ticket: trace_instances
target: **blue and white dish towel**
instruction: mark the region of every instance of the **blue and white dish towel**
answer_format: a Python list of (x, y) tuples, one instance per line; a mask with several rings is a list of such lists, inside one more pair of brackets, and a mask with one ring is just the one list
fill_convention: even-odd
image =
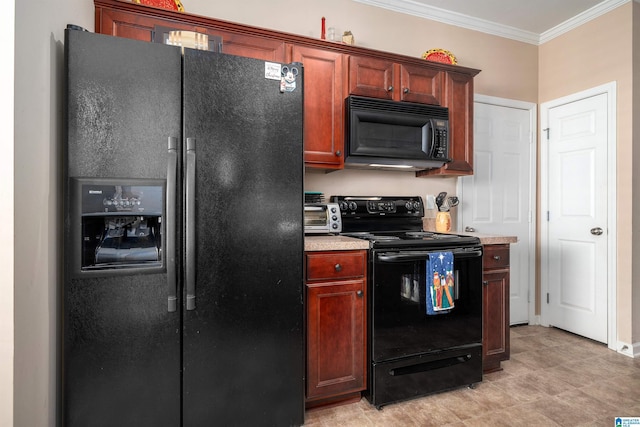
[(454, 307), (454, 269), (453, 262), (454, 258), (452, 252), (434, 252), (429, 254), (428, 260), (426, 264), (426, 286), (428, 290), (426, 297), (426, 309), (428, 315), (442, 314), (450, 312)]

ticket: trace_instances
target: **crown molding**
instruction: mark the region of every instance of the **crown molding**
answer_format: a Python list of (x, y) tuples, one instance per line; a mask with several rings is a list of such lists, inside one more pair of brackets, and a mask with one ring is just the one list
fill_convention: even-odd
[[(427, 5), (410, 0), (352, 0), (357, 2), (435, 21), (510, 39), (535, 45), (540, 45), (553, 39), (630, 1), (632, 0), (607, 0), (540, 34), (523, 30), (509, 26), (447, 10)], [(640, 0), (635, 0), (640, 3)]]
[[(586, 23), (603, 15), (631, 1), (632, 0), (608, 0), (602, 2), (564, 22), (551, 29), (541, 33), (539, 44), (543, 44)], [(640, 0), (635, 0), (636, 2), (640, 2)]]

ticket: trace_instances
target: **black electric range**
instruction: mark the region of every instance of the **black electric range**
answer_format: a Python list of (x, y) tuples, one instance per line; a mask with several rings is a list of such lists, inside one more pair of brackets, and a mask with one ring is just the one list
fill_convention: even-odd
[[(478, 238), (463, 235), (423, 231), (424, 204), (420, 196), (378, 197), (332, 196), (331, 201), (340, 207), (343, 231), (341, 235), (369, 240), (367, 284), (368, 383), (365, 397), (378, 408), (388, 404), (459, 387), (473, 385), (482, 379), (482, 247)], [(454, 261), (446, 267), (445, 276), (439, 276), (436, 288), (434, 272), (429, 267), (435, 258), (450, 252)], [(447, 309), (435, 314), (427, 306), (443, 307), (446, 299)]]

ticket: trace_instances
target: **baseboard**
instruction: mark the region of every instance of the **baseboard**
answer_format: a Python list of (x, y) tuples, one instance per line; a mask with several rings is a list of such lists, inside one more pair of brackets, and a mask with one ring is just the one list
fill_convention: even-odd
[(640, 358), (640, 342), (635, 343), (633, 345), (618, 341), (617, 350), (618, 353), (625, 355), (632, 358)]
[[(530, 316), (529, 324), (532, 325), (541, 325), (541, 317), (540, 315), (536, 315), (531, 317)], [(547, 325), (543, 325), (544, 326), (549, 326)]]

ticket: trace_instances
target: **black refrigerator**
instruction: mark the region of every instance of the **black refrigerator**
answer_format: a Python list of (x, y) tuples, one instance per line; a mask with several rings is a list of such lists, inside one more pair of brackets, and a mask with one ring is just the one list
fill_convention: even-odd
[(211, 52), (101, 35), (75, 29), (65, 30), (65, 54), (64, 245), (62, 376), (62, 423), (66, 426), (287, 426), (304, 424), (303, 243), (303, 210), (302, 65), (273, 63)]

